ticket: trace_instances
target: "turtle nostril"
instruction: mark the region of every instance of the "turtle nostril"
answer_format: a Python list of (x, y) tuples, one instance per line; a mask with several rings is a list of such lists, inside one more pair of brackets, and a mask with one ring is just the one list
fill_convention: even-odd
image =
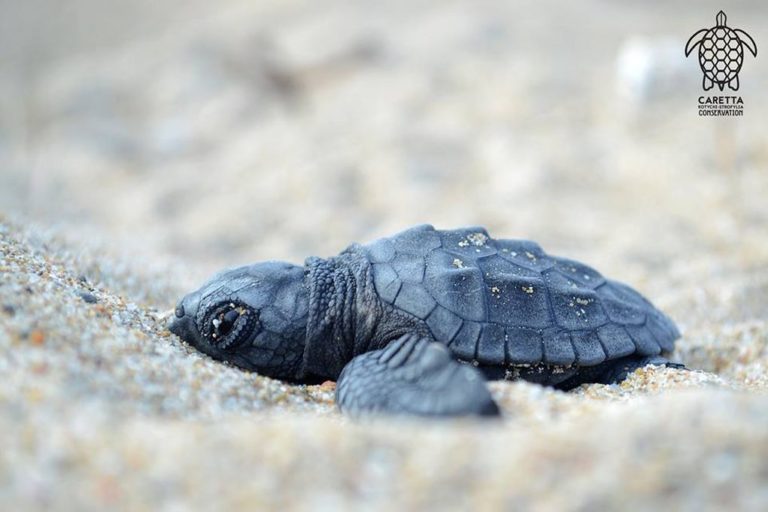
[(178, 318), (182, 318), (185, 314), (185, 312), (184, 307), (182, 302), (179, 302), (176, 307), (175, 310), (175, 316)]

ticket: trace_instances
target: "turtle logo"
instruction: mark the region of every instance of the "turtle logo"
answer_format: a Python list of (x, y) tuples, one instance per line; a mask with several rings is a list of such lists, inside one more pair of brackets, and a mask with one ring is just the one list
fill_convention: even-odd
[(743, 47), (749, 49), (753, 56), (757, 56), (757, 49), (755, 41), (745, 31), (738, 29), (732, 29), (726, 26), (726, 14), (721, 10), (716, 16), (716, 26), (699, 30), (690, 37), (686, 45), (685, 52), (686, 58), (699, 45), (699, 64), (704, 75), (703, 80), (703, 89), (708, 92), (716, 83), (722, 92), (726, 84), (730, 89), (736, 92), (739, 88), (739, 73), (743, 64), (744, 52)]

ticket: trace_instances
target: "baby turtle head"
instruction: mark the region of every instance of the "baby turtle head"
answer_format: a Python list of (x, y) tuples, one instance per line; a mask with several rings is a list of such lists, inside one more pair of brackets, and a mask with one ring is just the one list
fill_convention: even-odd
[(280, 262), (265, 262), (229, 270), (216, 275), (199, 289), (187, 295), (178, 303), (170, 330), (199, 350), (217, 359), (231, 362), (236, 365), (265, 375), (287, 379), (298, 378), (303, 360), (308, 303), (303, 267)]

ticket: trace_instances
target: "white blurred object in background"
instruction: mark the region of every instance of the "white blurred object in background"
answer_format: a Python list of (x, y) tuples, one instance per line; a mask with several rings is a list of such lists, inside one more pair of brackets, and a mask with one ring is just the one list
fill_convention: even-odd
[(698, 70), (698, 63), (685, 58), (683, 41), (670, 37), (647, 37), (633, 36), (623, 42), (616, 57), (615, 80), (616, 91), (620, 98), (638, 105), (677, 95), (690, 90), (686, 84), (696, 83), (696, 74)]

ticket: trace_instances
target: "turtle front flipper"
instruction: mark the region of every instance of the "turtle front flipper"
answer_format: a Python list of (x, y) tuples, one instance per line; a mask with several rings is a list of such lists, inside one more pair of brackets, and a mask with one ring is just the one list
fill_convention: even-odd
[(500, 412), (489, 391), (484, 378), (476, 368), (453, 360), (446, 346), (414, 334), (407, 334), (393, 341), (383, 349), (365, 353), (354, 358), (346, 365), (339, 378), (336, 390), (336, 402), (341, 411), (356, 416), (371, 414), (402, 414), (424, 416), (497, 416)]

